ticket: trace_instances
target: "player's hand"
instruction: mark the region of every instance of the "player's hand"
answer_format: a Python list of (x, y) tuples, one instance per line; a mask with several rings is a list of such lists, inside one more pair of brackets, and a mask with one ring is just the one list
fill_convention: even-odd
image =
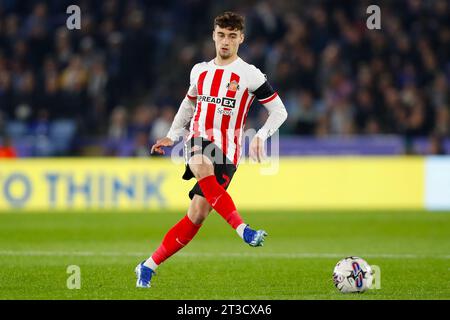
[(252, 139), (252, 140), (250, 144), (249, 151), (249, 155), (251, 159), (260, 163), (264, 158), (265, 151), (264, 150), (264, 142), (260, 137), (256, 136)]
[(170, 138), (166, 137), (163, 138), (158, 140), (157, 141), (151, 148), (151, 152), (149, 153), (154, 154), (156, 151), (156, 153), (164, 155), (165, 153), (163, 147), (168, 147), (173, 146), (174, 142)]

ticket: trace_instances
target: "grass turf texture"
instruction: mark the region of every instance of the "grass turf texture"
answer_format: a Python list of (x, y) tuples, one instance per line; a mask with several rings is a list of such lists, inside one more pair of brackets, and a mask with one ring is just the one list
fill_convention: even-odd
[[(65, 214), (47, 213), (17, 214), (0, 214), (0, 299), (450, 299), (450, 213), (431, 213), (419, 211), (369, 212), (365, 211), (339, 212), (261, 212), (243, 212), (244, 219), (254, 227), (266, 229), (269, 234), (264, 247), (252, 248), (245, 244), (217, 213), (212, 213), (193, 241), (159, 268), (149, 290), (135, 288), (134, 267), (157, 247), (165, 233), (183, 215), (175, 212)], [(381, 289), (359, 294), (341, 294), (332, 285), (332, 270), (339, 259), (350, 255), (360, 256), (381, 268)], [(81, 269), (81, 290), (69, 290), (66, 286), (68, 275), (66, 271), (68, 265), (78, 265)]]

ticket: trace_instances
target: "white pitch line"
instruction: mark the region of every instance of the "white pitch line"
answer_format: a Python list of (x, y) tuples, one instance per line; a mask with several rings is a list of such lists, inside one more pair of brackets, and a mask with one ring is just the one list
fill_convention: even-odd
[[(291, 259), (314, 258), (341, 258), (349, 256), (349, 254), (329, 253), (181, 253), (186, 256), (199, 257), (203, 256), (208, 257), (212, 257), (216, 256), (245, 258), (249, 257), (260, 258), (282, 258)], [(385, 258), (398, 259), (396, 258), (415, 259), (433, 258), (444, 259), (450, 259), (450, 255), (435, 255), (437, 256), (429, 255), (405, 254), (394, 254), (377, 253), (373, 254), (353, 255), (354, 256), (361, 256), (369, 258)]]
[[(327, 253), (268, 253), (264, 252), (256, 253), (238, 253), (234, 252), (230, 253), (200, 252), (181, 252), (176, 256), (197, 258), (200, 257), (221, 257), (244, 258), (270, 258), (293, 259), (320, 258), (342, 258), (350, 255), (349, 254)], [(125, 256), (140, 257), (149, 255), (149, 252), (116, 252), (112, 251), (108, 252), (80, 251), (26, 251), (0, 250), (0, 256), (84, 256), (88, 257), (93, 256), (103, 256), (116, 257)], [(443, 259), (450, 259), (450, 255), (423, 255), (402, 253), (398, 254), (378, 253), (370, 253), (359, 255), (367, 258), (402, 259), (424, 259), (428, 258)]]

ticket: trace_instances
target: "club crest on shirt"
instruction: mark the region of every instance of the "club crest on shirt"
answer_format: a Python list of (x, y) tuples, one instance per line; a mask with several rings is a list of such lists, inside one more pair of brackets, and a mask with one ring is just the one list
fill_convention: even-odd
[(238, 82), (235, 80), (231, 81), (231, 82), (227, 84), (227, 89), (230, 91), (234, 92), (238, 91), (240, 87), (239, 86)]

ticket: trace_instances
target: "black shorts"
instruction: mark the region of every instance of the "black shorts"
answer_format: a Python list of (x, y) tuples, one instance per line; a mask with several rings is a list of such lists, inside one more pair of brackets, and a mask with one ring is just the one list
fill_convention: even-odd
[[(182, 177), (185, 180), (189, 180), (195, 177), (188, 164), (189, 159), (196, 154), (203, 154), (213, 163), (215, 176), (219, 184), (226, 189), (227, 189), (237, 168), (232, 161), (225, 156), (220, 148), (210, 141), (200, 137), (192, 138), (185, 143), (185, 160), (186, 164), (185, 171)], [(189, 198), (192, 200), (195, 194), (204, 197), (202, 190), (197, 182), (189, 193)]]

